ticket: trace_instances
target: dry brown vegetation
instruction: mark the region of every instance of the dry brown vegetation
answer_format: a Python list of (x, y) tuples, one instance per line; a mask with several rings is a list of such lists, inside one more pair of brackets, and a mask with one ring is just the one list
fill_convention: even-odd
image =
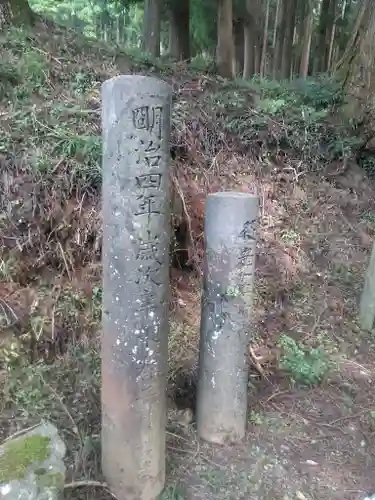
[[(314, 117), (304, 123), (300, 118), (300, 95), (265, 82), (261, 85), (235, 82), (231, 84), (209, 75), (199, 75), (181, 64), (172, 68), (159, 64), (152, 66), (129, 59), (127, 55), (50, 26), (40, 25), (34, 33), (12, 30), (2, 35), (3, 57), (0, 66), (1, 181), (0, 186), (0, 270), (1, 382), (4, 390), (0, 410), (1, 428), (4, 435), (43, 417), (54, 421), (69, 445), (67, 498), (108, 498), (100, 474), (100, 389), (99, 336), (101, 299), (100, 128), (99, 86), (104, 80), (119, 73), (132, 71), (157, 74), (171, 83), (175, 92), (171, 145), (174, 208), (173, 221), (176, 232), (178, 257), (171, 269), (171, 299), (170, 371), (171, 395), (179, 388), (179, 405), (192, 404), (200, 309), (200, 267), (202, 259), (204, 203), (207, 192), (232, 189), (258, 192), (261, 200), (252, 349), (250, 354), (249, 427), (247, 440), (240, 446), (217, 449), (196, 441), (193, 424), (185, 427), (171, 420), (168, 430), (168, 484), (163, 499), (203, 498), (212, 499), (298, 498), (361, 499), (374, 487), (372, 457), (375, 451), (374, 344), (370, 334), (361, 331), (357, 325), (358, 300), (368, 256), (375, 233), (375, 186), (366, 172), (371, 173), (371, 146), (366, 146), (369, 123), (362, 113), (356, 127), (348, 128), (348, 119), (336, 110), (323, 119)], [(310, 384), (312, 361), (301, 361), (299, 342), (317, 352), (314, 369), (331, 368), (318, 383)], [(286, 108), (278, 115), (271, 106), (276, 91)], [(286, 336), (295, 342), (289, 352), (281, 340)], [(296, 380), (300, 375), (305, 386)]]

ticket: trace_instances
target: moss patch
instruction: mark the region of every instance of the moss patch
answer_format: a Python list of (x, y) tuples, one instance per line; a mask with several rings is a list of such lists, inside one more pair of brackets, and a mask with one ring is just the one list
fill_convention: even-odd
[(62, 491), (65, 482), (65, 478), (63, 474), (58, 472), (52, 472), (44, 471), (44, 473), (37, 475), (37, 486), (40, 488), (55, 488)]
[(42, 462), (48, 457), (50, 449), (50, 438), (48, 437), (36, 435), (32, 435), (5, 443), (3, 447), (3, 453), (0, 457), (0, 483), (4, 483), (16, 479), (22, 479), (25, 475), (29, 467), (34, 463), (38, 463)]

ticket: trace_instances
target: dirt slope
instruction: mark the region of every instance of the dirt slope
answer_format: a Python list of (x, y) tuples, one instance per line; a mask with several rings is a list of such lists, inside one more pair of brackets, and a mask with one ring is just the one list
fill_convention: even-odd
[[(292, 117), (276, 115), (273, 107), (291, 99), (290, 89), (276, 99), (270, 86), (265, 96), (260, 87), (227, 82), (180, 67), (152, 66), (53, 26), (41, 25), (32, 33), (13, 30), (1, 36), (2, 58), (0, 65), (0, 126), (4, 132), (0, 140), (0, 306), (1, 378), (4, 390), (0, 418), (4, 435), (44, 417), (56, 422), (69, 446), (69, 482), (65, 498), (112, 498), (106, 492), (100, 475), (100, 387), (99, 338), (101, 287), (100, 148), (99, 86), (106, 78), (128, 71), (157, 74), (171, 83), (175, 91), (171, 148), (175, 205), (174, 223), (182, 257), (172, 269), (170, 360), (171, 389), (175, 380), (183, 393), (179, 404), (190, 404), (195, 392), (188, 379), (194, 379), (199, 321), (199, 271), (202, 255), (202, 222), (206, 192), (222, 189), (258, 190), (262, 201), (258, 248), (253, 348), (249, 389), (249, 427), (246, 441), (238, 446), (215, 448), (196, 441), (193, 423), (186, 428), (170, 421), (168, 431), (168, 484), (163, 499), (361, 499), (375, 488), (373, 456), (375, 451), (374, 346), (372, 336), (360, 330), (357, 323), (358, 299), (375, 229), (375, 187), (363, 170), (351, 161), (345, 164), (331, 152), (331, 144), (355, 142), (343, 126), (316, 120), (300, 126), (298, 94)], [(290, 352), (285, 354), (278, 341), (285, 335), (311, 348), (319, 347), (318, 362), (330, 364), (330, 371), (319, 384), (308, 387), (292, 383), (290, 375), (281, 369), (280, 360), (306, 375), (312, 367)]]

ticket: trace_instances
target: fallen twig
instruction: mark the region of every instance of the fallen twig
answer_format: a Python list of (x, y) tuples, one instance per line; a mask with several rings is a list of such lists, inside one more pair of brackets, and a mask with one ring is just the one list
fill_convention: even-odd
[(249, 348), (249, 352), (251, 361), (261, 376), (264, 378), (269, 382), (270, 382), (263, 368), (260, 364), (259, 360), (255, 354), (253, 349), (250, 345)]
[(77, 481), (65, 484), (64, 486), (64, 490), (67, 489), (72, 489), (84, 487), (92, 487), (105, 489), (113, 498), (116, 498), (114, 494), (110, 491), (108, 484), (93, 480), (80, 480), (82, 481)]

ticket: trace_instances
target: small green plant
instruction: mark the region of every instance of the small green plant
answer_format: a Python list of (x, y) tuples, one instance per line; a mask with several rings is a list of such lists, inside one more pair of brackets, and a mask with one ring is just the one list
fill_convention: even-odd
[(357, 275), (351, 268), (351, 267), (341, 263), (334, 263), (333, 267), (332, 268), (332, 274), (335, 279), (340, 282), (344, 285), (352, 285), (356, 282)]
[(320, 347), (310, 349), (308, 352), (305, 347), (287, 335), (282, 335), (279, 341), (282, 351), (280, 363), (280, 367), (289, 373), (294, 383), (301, 383), (305, 385), (314, 385), (319, 383), (323, 380), (330, 368), (330, 360), (325, 350)]
[(17, 273), (17, 262), (15, 258), (11, 255), (4, 259), (0, 257), (0, 281), (7, 282), (12, 282), (14, 277)]
[(181, 491), (181, 490), (177, 485), (173, 485), (166, 488), (161, 494), (158, 500), (183, 500), (186, 498), (185, 497)]
[(248, 416), (248, 422), (253, 425), (262, 425), (264, 421), (264, 417), (261, 413), (253, 411), (250, 411), (250, 412)]
[(215, 62), (211, 55), (197, 54), (191, 61), (190, 66), (190, 70), (202, 73), (203, 72), (210, 73), (208, 72), (213, 72), (215, 68)]
[(95, 75), (88, 72), (79, 72), (74, 75), (72, 82), (72, 89), (75, 94), (79, 95), (83, 95), (87, 93), (92, 89), (94, 85), (96, 80)]
[(289, 230), (282, 230), (280, 234), (280, 237), (282, 241), (286, 244), (295, 245), (299, 242), (300, 237), (298, 233), (291, 229)]

